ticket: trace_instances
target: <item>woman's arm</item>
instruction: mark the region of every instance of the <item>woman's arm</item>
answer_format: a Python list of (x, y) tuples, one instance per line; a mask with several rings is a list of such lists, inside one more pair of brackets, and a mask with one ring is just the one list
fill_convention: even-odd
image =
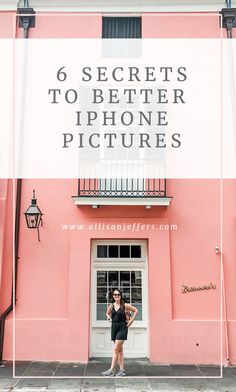
[(111, 315), (112, 305), (110, 304), (107, 309), (106, 314), (106, 316), (108, 321), (111, 321)]
[(132, 324), (138, 313), (138, 309), (135, 307), (127, 303), (125, 303), (125, 310), (131, 311), (133, 314), (132, 318), (131, 318), (127, 324), (127, 328), (128, 327)]

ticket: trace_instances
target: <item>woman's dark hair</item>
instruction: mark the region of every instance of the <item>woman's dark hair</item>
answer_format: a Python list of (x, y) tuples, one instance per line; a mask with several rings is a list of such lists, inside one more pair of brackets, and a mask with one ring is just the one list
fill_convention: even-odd
[(120, 304), (122, 311), (126, 312), (125, 311), (125, 298), (124, 300), (123, 295), (120, 289), (116, 288), (115, 287), (112, 291), (112, 302), (114, 303), (115, 301), (113, 297), (115, 291), (118, 291), (120, 294)]

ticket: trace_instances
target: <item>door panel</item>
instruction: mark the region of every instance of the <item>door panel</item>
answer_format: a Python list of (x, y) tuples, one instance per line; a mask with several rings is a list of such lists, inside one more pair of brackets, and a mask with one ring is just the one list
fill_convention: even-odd
[(112, 301), (112, 297), (111, 293), (113, 288), (117, 287), (121, 289), (124, 295), (125, 300), (138, 308), (139, 312), (135, 321), (129, 329), (128, 334), (128, 339), (124, 344), (124, 348), (126, 357), (148, 357), (147, 322), (146, 318), (147, 312), (147, 300), (146, 296), (147, 288), (146, 274), (144, 269), (122, 267), (121, 269), (109, 267), (105, 268), (93, 267), (92, 294), (92, 327), (91, 348), (90, 352), (92, 357), (111, 356), (113, 345), (111, 341), (111, 324), (106, 319), (106, 311), (107, 307)]

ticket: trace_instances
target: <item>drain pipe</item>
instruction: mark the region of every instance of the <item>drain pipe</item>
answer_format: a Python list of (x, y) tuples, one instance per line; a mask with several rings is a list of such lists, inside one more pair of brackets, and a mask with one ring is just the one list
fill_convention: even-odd
[(230, 362), (230, 358), (229, 339), (228, 320), (227, 304), (226, 297), (225, 277), (224, 262), (224, 254), (221, 255), (222, 259), (222, 265), (221, 263), (222, 270), (221, 268), (222, 276), (222, 289), (223, 293), (222, 294), (224, 314), (225, 333), (225, 337), (226, 355), (226, 366), (229, 367), (231, 363)]
[[(3, 362), (4, 337), (5, 333), (5, 324), (7, 316), (11, 313), (13, 309), (16, 302), (16, 296), (17, 274), (18, 269), (19, 249), (19, 239), (20, 217), (21, 199), (22, 179), (17, 179), (16, 184), (16, 201), (15, 220), (14, 243), (14, 269), (15, 273), (12, 274), (12, 285), (11, 300), (10, 304), (7, 308), (2, 314), (0, 318), (0, 366), (2, 367), (4, 366)], [(24, 0), (24, 8), (18, 8), (19, 23), (19, 27), (23, 28), (24, 32), (24, 38), (28, 40), (29, 28), (35, 27), (35, 11), (31, 8), (29, 8), (29, 0)]]
[(19, 243), (19, 234), (20, 216), (21, 194), (22, 179), (17, 179), (16, 202), (15, 221), (14, 244), (14, 264), (15, 274), (13, 274), (12, 281), (12, 285), (11, 302), (7, 309), (3, 312), (0, 318), (0, 363), (1, 367), (4, 366), (2, 362), (3, 356), (4, 337), (5, 331), (5, 324), (6, 318), (13, 309), (14, 306), (16, 302), (16, 287), (17, 279), (18, 263), (19, 255), (18, 257)]
[[(225, 275), (224, 255), (222, 254), (221, 268), (222, 276), (222, 286), (223, 306), (224, 316), (225, 336), (226, 358), (226, 366), (230, 366), (230, 353), (229, 334), (228, 323), (227, 300), (226, 296)], [(232, 29), (236, 27), (236, 8), (231, 8), (231, 0), (226, 0), (225, 2), (228, 8), (223, 8), (220, 12), (222, 16), (222, 23), (221, 27), (226, 28), (227, 32), (227, 38), (232, 40)], [(235, 100), (234, 87), (234, 76), (233, 72), (234, 68), (233, 66), (232, 49), (233, 48), (229, 47), (229, 61), (231, 78), (232, 96), (232, 105)]]

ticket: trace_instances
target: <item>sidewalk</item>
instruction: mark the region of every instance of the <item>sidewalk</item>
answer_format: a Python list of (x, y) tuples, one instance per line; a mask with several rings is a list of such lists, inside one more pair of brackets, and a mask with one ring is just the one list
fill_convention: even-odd
[[(223, 379), (214, 377), (220, 377), (220, 367), (214, 366), (172, 365), (162, 365), (150, 364), (149, 361), (144, 359), (126, 360), (126, 369), (127, 377), (120, 378), (116, 377), (108, 378), (100, 377), (102, 371), (110, 368), (110, 359), (103, 358), (92, 360), (85, 364), (74, 362), (38, 362), (16, 361), (16, 378), (13, 378), (13, 364), (9, 361), (5, 362), (5, 367), (0, 367), (0, 392), (8, 392), (12, 391), (19, 392), (57, 392), (94, 392), (101, 391), (118, 392), (122, 391), (127, 392), (136, 392), (158, 391), (179, 392), (183, 391), (194, 392), (236, 392), (236, 367), (223, 368)], [(157, 376), (163, 378), (151, 378)], [(166, 377), (174, 377), (169, 379)]]

